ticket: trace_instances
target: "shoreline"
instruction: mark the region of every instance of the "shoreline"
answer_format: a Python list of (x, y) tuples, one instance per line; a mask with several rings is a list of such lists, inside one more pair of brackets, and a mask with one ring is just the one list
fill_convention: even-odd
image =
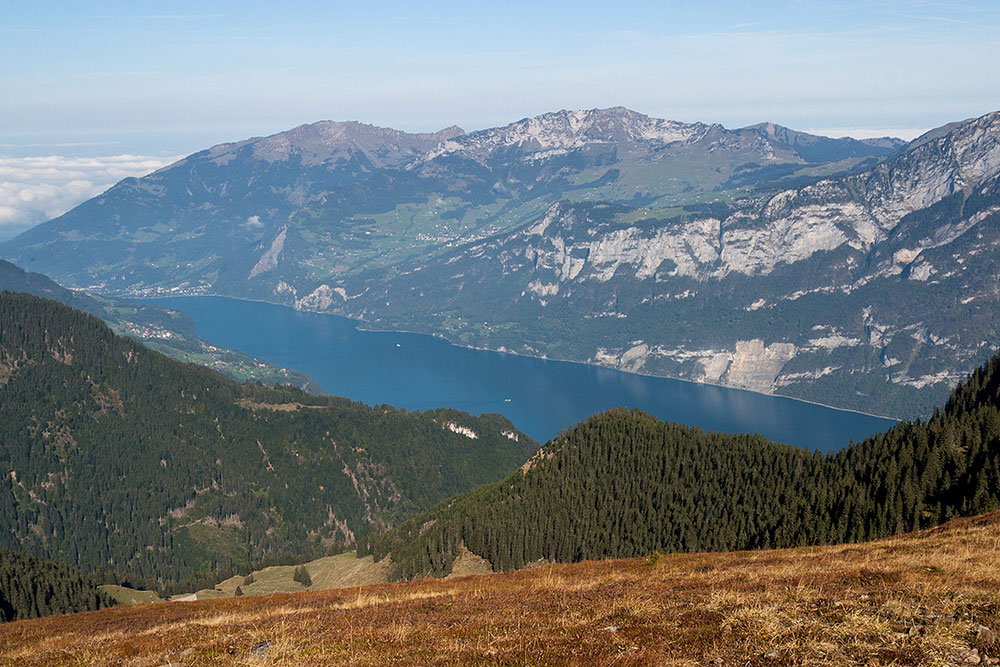
[[(716, 387), (732, 391), (738, 391), (799, 402), (842, 412), (891, 421), (897, 424), (908, 420), (823, 403), (802, 398), (709, 382), (702, 382), (690, 379), (628, 370), (591, 362), (530, 355), (517, 352), (457, 343), (442, 334), (400, 329), (385, 329), (371, 328), (369, 322), (364, 319), (343, 314), (317, 310), (297, 308), (293, 305), (279, 303), (248, 297), (239, 297), (216, 293), (172, 294), (139, 297), (112, 293), (116, 296), (140, 300), (144, 299), (151, 300), (174, 298), (209, 297), (223, 298), (282, 307), (295, 311), (342, 318), (359, 324), (356, 329), (363, 332), (427, 336), (444, 341), (457, 348), (502, 354), (508, 354), (524, 358), (551, 362), (575, 364), (645, 377), (670, 380), (708, 387)], [(370, 326), (360, 326), (366, 323)], [(78, 290), (85, 291), (86, 287)]]

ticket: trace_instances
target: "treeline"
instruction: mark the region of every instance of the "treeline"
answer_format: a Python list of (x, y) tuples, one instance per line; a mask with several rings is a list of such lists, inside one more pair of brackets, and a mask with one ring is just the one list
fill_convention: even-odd
[(110, 597), (98, 589), (95, 579), (85, 575), (78, 569), (64, 564), (35, 558), (4, 548), (0, 548), (0, 622), (34, 618), (53, 614), (92, 610), (110, 606), (115, 603)]
[[(0, 545), (76, 565), (87, 572), (112, 569), (134, 583), (173, 592), (263, 563), (315, 558), (340, 550), (375, 527), (385, 529), (450, 496), (500, 478), (525, 461), (538, 446), (499, 415), (476, 417), (449, 409), (412, 414), (386, 405), (371, 407), (345, 399), (314, 396), (294, 388), (235, 383), (206, 368), (176, 362), (112, 332), (97, 319), (56, 303), (23, 294), (0, 293), (0, 526)], [(470, 438), (446, 428), (449, 422), (472, 429), (479, 437)]]
[(773, 443), (759, 436), (721, 434), (659, 421), (646, 413), (616, 409), (593, 417), (548, 443), (523, 469), (504, 480), (449, 500), (370, 542), (369, 550), (378, 560), (391, 554), (396, 578), (448, 574), (462, 544), (501, 570), (515, 569), (540, 559), (563, 561), (639, 556), (653, 552), (752, 549), (861, 541), (936, 525), (953, 517), (976, 514), (1000, 508), (1000, 357), (995, 357), (955, 390), (945, 408), (926, 422), (905, 422), (834, 454), (824, 455)]

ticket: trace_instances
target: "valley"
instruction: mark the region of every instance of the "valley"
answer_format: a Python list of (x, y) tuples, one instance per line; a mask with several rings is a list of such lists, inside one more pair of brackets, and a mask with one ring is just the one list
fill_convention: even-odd
[(1000, 4), (994, 1), (509, 3), (85, 3), (40, 1), (6, 6), (0, 26), (0, 604), (0, 666), (202, 667), (207, 665), (744, 666), (1000, 667), (1000, 74)]
[(619, 406), (636, 407), (666, 420), (728, 433), (757, 432), (772, 440), (824, 452), (834, 451), (894, 425), (894, 421), (756, 393), (619, 371), (583, 364), (567, 363), (455, 346), (440, 338), (414, 334), (358, 330), (365, 324), (333, 315), (298, 311), (285, 306), (213, 297), (169, 297), (148, 302), (188, 314), (201, 337), (220, 346), (243, 350), (284, 367), (304, 369), (331, 394), (349, 397), (370, 405), (388, 404), (409, 410), (423, 410), (446, 407), (478, 414), (499, 412), (540, 443), (592, 415)]

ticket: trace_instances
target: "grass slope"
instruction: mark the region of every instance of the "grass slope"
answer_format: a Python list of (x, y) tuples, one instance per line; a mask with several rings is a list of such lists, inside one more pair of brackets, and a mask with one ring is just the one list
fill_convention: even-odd
[[(246, 576), (233, 576), (211, 588), (198, 591), (194, 594), (199, 600), (235, 596), (238, 587), (245, 596), (300, 592), (306, 590), (317, 591), (388, 582), (389, 561), (375, 563), (371, 556), (358, 558), (353, 551), (317, 559), (303, 564), (311, 578), (311, 584), (306, 586), (294, 580), (295, 565), (272, 566), (257, 570)], [(185, 595), (179, 595), (172, 598), (176, 600), (190, 597)]]
[(551, 565), (510, 573), (370, 586), (321, 592), (144, 605), (13, 623), (0, 627), (0, 664), (35, 665), (107, 664), (146, 665), (166, 663), (225, 665), (513, 664), (520, 665), (602, 664), (630, 665), (759, 664), (993, 664), (1000, 649), (995, 633), (1000, 622), (1000, 511), (924, 531), (862, 544), (747, 552), (686, 554), (626, 560)]
[(139, 590), (124, 586), (111, 584), (99, 585), (98, 589), (108, 595), (118, 604), (129, 605), (156, 602), (162, 601), (162, 598), (153, 591)]

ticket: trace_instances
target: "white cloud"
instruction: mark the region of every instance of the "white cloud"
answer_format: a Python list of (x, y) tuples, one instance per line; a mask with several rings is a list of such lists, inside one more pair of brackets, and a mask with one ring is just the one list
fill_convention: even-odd
[(127, 154), (102, 157), (75, 157), (55, 156), (33, 157), (0, 157), (0, 227), (23, 227), (39, 223), (58, 216), (86, 200), (99, 194), (121, 179), (132, 176), (143, 176), (177, 160), (177, 157), (166, 158)]

